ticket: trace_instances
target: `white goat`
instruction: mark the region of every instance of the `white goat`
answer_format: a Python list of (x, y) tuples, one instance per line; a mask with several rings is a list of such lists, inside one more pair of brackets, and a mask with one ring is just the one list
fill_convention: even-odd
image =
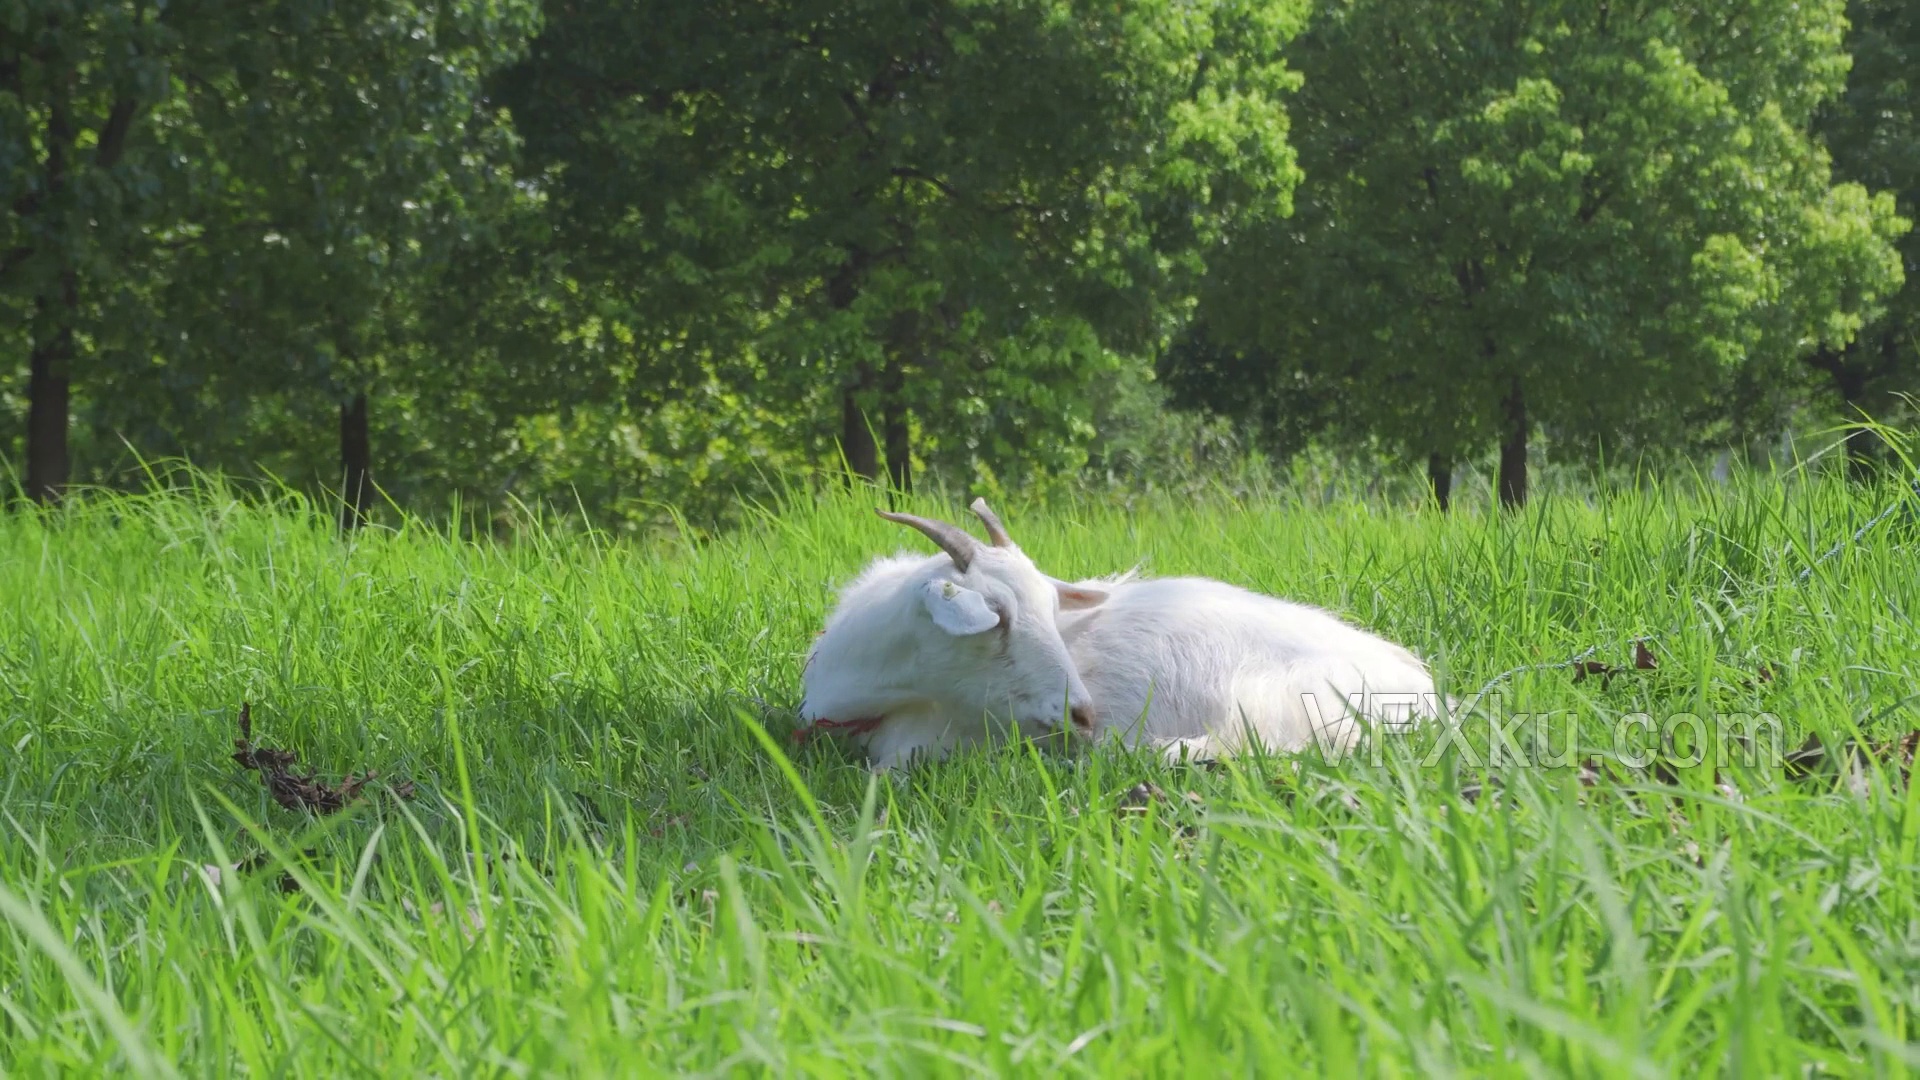
[(1201, 757), (1230, 753), (1257, 742), (1271, 750), (1346, 749), (1356, 741), (1366, 720), (1398, 727), (1433, 715), (1437, 704), (1431, 675), (1412, 653), (1318, 609), (1267, 597), (1216, 581), (1196, 578), (1062, 582), (1043, 574), (1020, 550), (982, 499), (971, 506), (989, 533), (989, 545), (946, 522), (881, 511), (881, 516), (916, 528), (942, 547), (944, 555), (880, 558), (848, 586), (807, 658), (801, 732), (828, 731), (861, 739), (875, 769), (944, 756), (956, 747), (1004, 734), (1010, 726), (1034, 737), (1064, 730), (1078, 737), (1098, 735)]
[(881, 511), (883, 517), (920, 529), (946, 552), (932, 557), (901, 555), (877, 560), (846, 588), (806, 661), (801, 731), (827, 730), (861, 739), (876, 770), (917, 758), (939, 758), (960, 746), (1005, 734), (1010, 725), (1035, 738), (1065, 729), (1089, 737), (1094, 727), (1092, 701), (1055, 624), (1062, 588), (1011, 544), (986, 546), (950, 523)]

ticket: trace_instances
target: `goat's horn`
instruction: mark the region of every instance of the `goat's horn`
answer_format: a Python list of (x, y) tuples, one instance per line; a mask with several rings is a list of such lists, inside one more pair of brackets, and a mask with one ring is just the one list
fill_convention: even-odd
[(969, 508), (982, 521), (993, 547), (1009, 547), (1014, 545), (1004, 525), (983, 498), (976, 498)]
[(951, 557), (957, 569), (964, 572), (968, 569), (972, 558), (979, 545), (975, 538), (957, 526), (943, 521), (924, 518), (915, 515), (876, 510), (877, 514), (883, 518), (915, 528), (932, 540)]

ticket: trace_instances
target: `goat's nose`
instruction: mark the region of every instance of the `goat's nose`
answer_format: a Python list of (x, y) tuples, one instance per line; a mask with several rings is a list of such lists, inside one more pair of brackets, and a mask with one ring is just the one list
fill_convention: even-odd
[(1070, 708), (1069, 715), (1071, 723), (1076, 730), (1082, 734), (1091, 734), (1095, 728), (1096, 718), (1093, 708), (1088, 705), (1075, 705)]

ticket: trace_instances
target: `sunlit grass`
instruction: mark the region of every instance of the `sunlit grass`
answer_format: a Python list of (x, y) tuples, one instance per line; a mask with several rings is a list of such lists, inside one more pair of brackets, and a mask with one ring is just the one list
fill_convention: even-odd
[[(1158, 1074), (1799, 1072), (1895, 1074), (1919, 1065), (1920, 796), (1877, 767), (1863, 790), (1783, 781), (1776, 767), (1732, 771), (1733, 798), (1702, 768), (1628, 781), (1656, 792), (1581, 787), (1572, 768), (1483, 771), (1424, 737), (1346, 762), (1250, 760), (1216, 770), (1171, 767), (1114, 749), (1074, 761), (1009, 747), (876, 784), (839, 747), (788, 742), (801, 656), (840, 582), (870, 557), (918, 542), (844, 495), (782, 508), (711, 544), (634, 547), (556, 528), (505, 545), (473, 544), (421, 523), (339, 541), (324, 516), (237, 502), (211, 486), (197, 495), (92, 499), (58, 515), (0, 517), (0, 1072), (59, 1076), (82, 1070), (317, 1075), (689, 1071)], [(1920, 522), (1904, 511), (1798, 578), (1899, 491), (1757, 480), (1600, 499), (1549, 498), (1520, 516), (1434, 514), (1355, 503), (1001, 506), (1017, 539), (1053, 574), (1202, 573), (1333, 608), (1433, 658), (1451, 692), (1468, 697), (1500, 673), (1498, 712), (1556, 712), (1601, 750), (1623, 714), (1773, 714), (1787, 743), (1911, 730), (1920, 682)], [(293, 749), (328, 778), (370, 768), (419, 786), (411, 803), (380, 795), (327, 820), (284, 810), (229, 759), (240, 701), (252, 701), (256, 742)], [(1577, 683), (1555, 663), (1581, 653), (1630, 665), (1634, 639), (1651, 642), (1659, 670)], [(1166, 796), (1124, 806), (1143, 781)]]

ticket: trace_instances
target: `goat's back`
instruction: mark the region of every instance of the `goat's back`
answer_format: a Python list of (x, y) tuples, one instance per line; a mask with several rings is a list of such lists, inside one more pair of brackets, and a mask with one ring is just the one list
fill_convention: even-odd
[[(1355, 627), (1324, 610), (1258, 594), (1211, 579), (1172, 578), (1107, 584), (1111, 597), (1096, 609), (1061, 613), (1061, 631), (1109, 733), (1130, 743), (1200, 741), (1213, 751), (1237, 749), (1251, 736), (1274, 750), (1294, 751), (1314, 744), (1349, 746), (1360, 730), (1352, 705), (1383, 723), (1405, 723), (1429, 714), (1434, 686), (1425, 666), (1405, 648)], [(1376, 703), (1372, 695), (1409, 695)]]

